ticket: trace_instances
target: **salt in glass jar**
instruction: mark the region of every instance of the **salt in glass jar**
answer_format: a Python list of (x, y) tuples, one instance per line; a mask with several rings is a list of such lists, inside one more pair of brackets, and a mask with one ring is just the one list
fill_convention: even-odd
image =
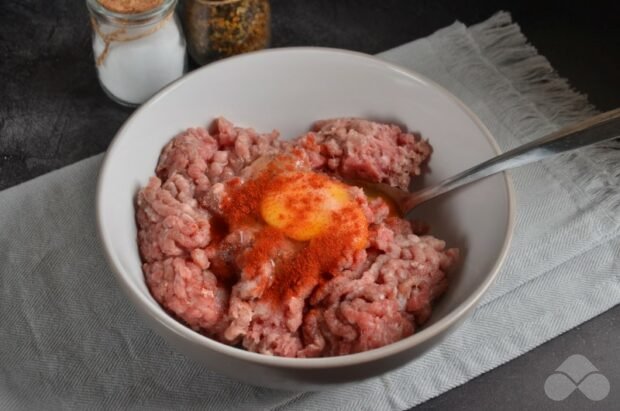
[(121, 104), (131, 106), (139, 105), (147, 100), (163, 87), (185, 74), (187, 63), (185, 38), (178, 18), (175, 12), (176, 0), (85, 0), (90, 13), (93, 30), (93, 50), (100, 83), (103, 89), (112, 99)]

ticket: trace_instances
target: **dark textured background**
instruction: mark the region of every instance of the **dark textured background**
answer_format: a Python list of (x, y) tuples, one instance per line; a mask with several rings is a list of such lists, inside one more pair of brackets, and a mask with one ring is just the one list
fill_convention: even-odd
[[(117, 105), (105, 97), (97, 82), (90, 43), (90, 28), (84, 2), (73, 0), (0, 0), (0, 189), (14, 185), (56, 168), (104, 151), (115, 132), (132, 111)], [(376, 53), (426, 35), (458, 19), (467, 24), (479, 22), (501, 9), (511, 12), (527, 37), (563, 76), (569, 79), (575, 88), (588, 94), (592, 103), (602, 111), (620, 106), (620, 1), (603, 2), (475, 0), (273, 0), (273, 47), (305, 45), (327, 46)], [(538, 408), (551, 409), (618, 409), (619, 405), (609, 401), (620, 395), (620, 306), (604, 314), (489, 373), (422, 405), (416, 409), (496, 409), (517, 410)], [(610, 380), (612, 393), (608, 399), (597, 403), (590, 402), (577, 392), (561, 403), (554, 403), (543, 394), (544, 379), (568, 356), (576, 353), (585, 354)]]

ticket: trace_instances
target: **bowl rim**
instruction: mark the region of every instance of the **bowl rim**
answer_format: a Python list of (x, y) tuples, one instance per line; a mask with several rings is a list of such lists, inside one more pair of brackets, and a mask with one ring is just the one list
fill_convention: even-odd
[(168, 314), (155, 302), (150, 300), (127, 278), (109, 245), (103, 219), (102, 189), (110, 162), (108, 160), (115, 152), (125, 130), (134, 118), (172, 92), (182, 83), (195, 76), (219, 66), (238, 62), (266, 54), (311, 53), (346, 56), (350, 58), (368, 61), (432, 87), (458, 105), (478, 127), (497, 155), (501, 154), (501, 149), (490, 132), (474, 112), (459, 99), (442, 86), (413, 70), (387, 62), (377, 57), (359, 52), (334, 48), (320, 47), (286, 47), (257, 51), (232, 57), (209, 64), (184, 75), (161, 90), (131, 114), (116, 133), (105, 153), (98, 175), (96, 191), (96, 218), (98, 236), (107, 261), (122, 289), (130, 298), (133, 304), (139, 304), (150, 317), (169, 330), (181, 337), (206, 349), (214, 351), (220, 354), (256, 364), (288, 369), (327, 369), (360, 365), (398, 354), (446, 332), (476, 305), (494, 281), (507, 256), (514, 233), (516, 204), (514, 188), (509, 172), (502, 172), (508, 196), (508, 217), (506, 223), (506, 232), (500, 252), (493, 266), (481, 284), (460, 304), (433, 324), (401, 340), (382, 347), (359, 353), (330, 357), (308, 358), (293, 358), (273, 356), (248, 351), (219, 342), (203, 335), (181, 323)]

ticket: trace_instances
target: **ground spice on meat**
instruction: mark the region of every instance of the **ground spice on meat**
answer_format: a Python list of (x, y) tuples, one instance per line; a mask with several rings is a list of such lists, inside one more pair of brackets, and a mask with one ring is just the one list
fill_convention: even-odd
[(265, 227), (258, 233), (252, 246), (244, 256), (242, 265), (246, 268), (246, 272), (249, 273), (249, 277), (251, 278), (256, 276), (258, 271), (265, 263), (271, 259), (273, 254), (284, 241), (284, 237), (283, 233), (276, 229)]
[(228, 194), (224, 199), (222, 203), (222, 209), (224, 217), (228, 223), (233, 228), (251, 223), (253, 219), (258, 218), (258, 210), (262, 196), (266, 188), (271, 184), (269, 174), (263, 173), (258, 178), (252, 179), (239, 187), (234, 180), (228, 186)]
[(323, 281), (322, 274), (330, 274), (330, 279), (338, 274), (336, 269), (343, 256), (352, 253), (359, 247), (358, 238), (364, 237), (364, 233), (360, 233), (359, 229), (350, 225), (339, 225), (343, 220), (359, 218), (352, 209), (345, 209), (341, 212), (336, 214), (333, 224), (328, 229), (326, 234), (311, 240), (295, 255), (291, 259), (280, 262), (275, 271), (275, 278), (272, 285), (267, 291), (264, 299), (277, 304), (288, 299), (299, 297), (315, 287)]
[[(299, 250), (287, 258), (274, 260), (284, 240), (284, 232), (265, 225), (256, 236), (254, 244), (244, 257), (242, 263), (251, 279), (270, 259), (275, 268), (273, 282), (264, 294), (262, 299), (273, 304), (280, 304), (287, 299), (296, 298), (318, 285), (322, 273), (335, 273), (335, 268), (342, 257), (366, 246), (368, 223), (359, 206), (350, 199), (348, 205), (330, 213), (329, 219), (331, 223), (325, 228), (324, 233), (299, 246)], [(284, 203), (289, 222), (283, 227), (285, 232), (299, 232), (304, 230), (311, 219), (322, 213), (322, 198), (315, 190), (324, 188), (326, 184), (338, 185), (325, 175), (309, 172), (294, 172), (294, 159), (280, 156), (274, 160), (254, 178), (239, 186), (232, 188), (223, 202), (223, 217), (233, 229), (240, 229), (246, 225), (262, 224), (259, 208), (262, 201), (271, 193), (278, 193), (291, 184), (302, 190), (298, 196), (287, 197)]]

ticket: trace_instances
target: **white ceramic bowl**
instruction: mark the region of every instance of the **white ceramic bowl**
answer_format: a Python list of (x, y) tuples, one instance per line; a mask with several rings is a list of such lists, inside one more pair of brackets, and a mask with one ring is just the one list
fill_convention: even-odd
[(190, 126), (207, 125), (217, 116), (224, 116), (237, 124), (251, 126), (260, 131), (280, 130), (285, 139), (304, 133), (318, 119), (346, 116), (357, 116), (400, 123), (428, 138), (435, 149), (430, 164), (432, 170), (423, 183), (435, 182), (499, 153), (498, 148), (491, 135), (471, 111), (447, 91), (422, 76), (363, 54), (319, 48), (294, 48), (269, 50), (235, 57), (196, 70), (163, 90), (136, 111), (118, 132), (107, 153), (100, 174), (97, 193), (98, 226), (105, 253), (122, 289), (153, 329), (180, 352), (204, 363), (206, 367), (252, 384), (288, 389), (315, 389), (375, 376), (405, 364), (435, 345), (467, 317), (493, 281), (505, 256), (512, 233), (513, 211), (513, 194), (507, 175), (497, 175), (456, 191), (421, 207), (416, 214), (431, 223), (433, 234), (462, 250), (463, 261), (453, 275), (449, 290), (436, 306), (429, 323), (414, 335), (396, 343), (367, 352), (339, 357), (307, 359), (278, 358), (249, 352), (216, 342), (184, 326), (165, 313), (151, 296), (145, 284), (136, 242), (137, 233), (134, 215), (134, 200), (137, 192), (153, 173), (162, 147), (177, 133)]

